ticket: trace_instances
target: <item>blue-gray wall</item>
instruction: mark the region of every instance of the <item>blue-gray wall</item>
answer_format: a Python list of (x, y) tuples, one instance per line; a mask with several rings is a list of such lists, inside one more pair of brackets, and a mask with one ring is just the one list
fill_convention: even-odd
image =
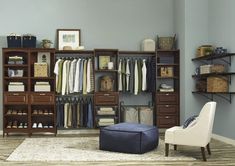
[[(0, 0), (0, 19), (1, 23), (0, 30), (0, 48), (6, 47), (6, 35), (11, 33), (24, 34), (28, 33), (36, 35), (39, 40), (46, 38), (50, 39), (56, 42), (56, 29), (65, 28), (81, 28), (81, 42), (85, 47), (86, 49), (101, 48), (115, 48), (123, 50), (139, 50), (141, 41), (146, 38), (155, 38), (157, 34), (162, 36), (174, 34), (174, 5), (173, 0), (42, 0), (38, 1), (26, 0)], [(2, 121), (2, 111), (0, 111), (0, 122)], [(2, 128), (2, 123), (0, 123), (0, 130)], [(2, 95), (0, 92), (1, 102), (2, 100)]]

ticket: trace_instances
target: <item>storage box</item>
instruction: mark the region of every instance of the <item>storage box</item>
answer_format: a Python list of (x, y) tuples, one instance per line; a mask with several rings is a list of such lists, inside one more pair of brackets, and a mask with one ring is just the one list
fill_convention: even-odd
[(221, 64), (214, 64), (212, 65), (204, 65), (200, 66), (200, 74), (217, 73), (220, 73), (225, 72), (225, 66)]
[(175, 36), (173, 37), (157, 37), (158, 43), (158, 47), (159, 49), (170, 50), (175, 48)]
[(155, 51), (155, 41), (151, 39), (146, 39), (142, 41), (142, 43), (141, 50), (144, 51)]
[(161, 67), (160, 70), (160, 75), (163, 77), (173, 77), (173, 67)]
[(36, 37), (31, 35), (24, 35), (23, 38), (23, 47), (26, 48), (36, 48)]
[(14, 34), (15, 35), (11, 35), (7, 36), (8, 49), (9, 48), (16, 48), (21, 47), (21, 39), (22, 41), (21, 36), (18, 36)]
[(208, 77), (207, 80), (207, 92), (228, 92), (228, 78), (223, 76), (224, 77), (220, 77), (210, 76), (212, 77)]
[(11, 92), (24, 92), (25, 90), (23, 83), (22, 85), (16, 85), (12, 84), (14, 85), (9, 84), (8, 87), (8, 91)]
[(48, 77), (48, 67), (47, 63), (34, 63), (34, 77)]
[(50, 92), (51, 90), (50, 85), (37, 85), (37, 83), (34, 87), (34, 91), (37, 92)]

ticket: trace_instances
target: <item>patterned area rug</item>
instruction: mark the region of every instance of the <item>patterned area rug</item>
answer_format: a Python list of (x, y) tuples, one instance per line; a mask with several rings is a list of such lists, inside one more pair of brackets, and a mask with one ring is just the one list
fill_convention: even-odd
[(183, 156), (179, 151), (170, 150), (170, 157), (164, 157), (164, 142), (160, 139), (158, 148), (154, 150), (144, 154), (129, 154), (113, 152), (99, 150), (99, 137), (80, 137), (76, 138), (72, 137), (71, 138), (67, 137), (66, 138), (60, 137), (56, 137), (54, 138), (26, 138), (13, 152), (7, 159), (9, 161), (165, 161), (170, 160), (168, 161), (179, 160), (195, 160), (194, 158), (190, 157)]

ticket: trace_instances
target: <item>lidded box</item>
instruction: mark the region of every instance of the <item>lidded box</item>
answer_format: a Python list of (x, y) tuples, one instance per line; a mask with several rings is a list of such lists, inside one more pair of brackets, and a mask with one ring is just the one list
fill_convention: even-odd
[(46, 63), (34, 63), (34, 77), (48, 77), (48, 64)]

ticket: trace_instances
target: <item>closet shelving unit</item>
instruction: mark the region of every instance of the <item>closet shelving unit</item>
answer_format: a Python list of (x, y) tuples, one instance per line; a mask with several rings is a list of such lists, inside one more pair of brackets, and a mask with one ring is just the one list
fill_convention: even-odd
[[(72, 59), (77, 58), (91, 58), (93, 62), (93, 73), (94, 71), (94, 50), (56, 50), (55, 52), (56, 56), (56, 60), (58, 60), (60, 58), (64, 60)], [(81, 92), (72, 93), (63, 95), (60, 93), (56, 93), (56, 102), (63, 101), (73, 102), (73, 100), (82, 99), (90, 99), (93, 101), (94, 101), (94, 91), (86, 94), (84, 94)], [(65, 130), (78, 129), (83, 129), (86, 127), (81, 126), (76, 128), (70, 127), (66, 128), (62, 127), (57, 128), (59, 129)], [(92, 108), (94, 108), (94, 103), (92, 106)], [(93, 103), (95, 102), (91, 102)], [(94, 81), (95, 83), (95, 80)], [(94, 122), (93, 123), (94, 125)]]
[[(172, 50), (164, 50), (158, 49), (156, 50), (157, 58), (157, 73), (156, 77), (157, 83), (157, 89), (155, 99), (156, 103), (157, 121), (157, 126), (160, 128), (168, 128), (174, 126), (179, 125), (179, 119), (180, 113), (179, 109), (180, 101), (179, 102), (180, 96), (180, 52), (178, 49)], [(160, 92), (159, 88), (161, 84), (166, 84), (171, 86), (175, 90), (172, 92)], [(173, 71), (172, 75), (166, 76), (167, 75), (162, 75), (161, 70), (161, 68), (168, 68), (166, 67), (171, 67)]]
[[(232, 57), (235, 56), (235, 53), (213, 54), (215, 53), (209, 55), (193, 58), (192, 61), (195, 62), (199, 62), (203, 64), (214, 64), (219, 61), (221, 63), (226, 65), (227, 66), (231, 66), (232, 64)], [(212, 92), (196, 91), (192, 91), (193, 94), (198, 94), (203, 96), (209, 100), (213, 101), (214, 100), (214, 96), (217, 96), (231, 103), (232, 99), (232, 97), (235, 93), (235, 92), (227, 91), (229, 92)], [(223, 77), (227, 77), (228, 79), (228, 83), (231, 84), (232, 76), (234, 76), (235, 74), (235, 72), (225, 72), (221, 73), (217, 73), (199, 74), (195, 74), (191, 76), (195, 79), (205, 79), (210, 76)]]
[[(34, 77), (34, 64), (37, 60), (38, 53), (44, 52), (49, 53), (50, 63), (50, 69), (48, 70), (53, 71), (54, 64), (55, 50), (56, 49), (26, 48), (2, 48), (3, 56), (3, 60), (2, 58), (3, 66), (3, 129), (3, 135), (11, 133), (27, 133), (29, 136), (34, 133), (39, 132), (48, 132), (56, 134), (57, 133), (56, 124), (56, 117), (54, 99), (55, 94), (54, 93), (55, 83), (54, 79), (54, 75), (52, 71), (48, 77)], [(51, 92), (34, 92), (34, 86), (37, 81), (48, 81), (51, 88)], [(9, 91), (8, 86), (10, 82), (22, 82), (24, 86), (24, 91)], [(11, 56), (17, 56), (23, 57), (23, 64), (8, 64), (9, 58)], [(8, 71), (9, 69), (16, 70), (23, 70), (23, 76), (14, 77), (9, 75)], [(39, 110), (46, 110), (50, 112), (50, 114), (40, 114), (34, 115), (33, 112), (35, 109)], [(42, 127), (33, 128), (33, 123), (42, 123)], [(45, 125), (48, 128), (44, 128)]]

